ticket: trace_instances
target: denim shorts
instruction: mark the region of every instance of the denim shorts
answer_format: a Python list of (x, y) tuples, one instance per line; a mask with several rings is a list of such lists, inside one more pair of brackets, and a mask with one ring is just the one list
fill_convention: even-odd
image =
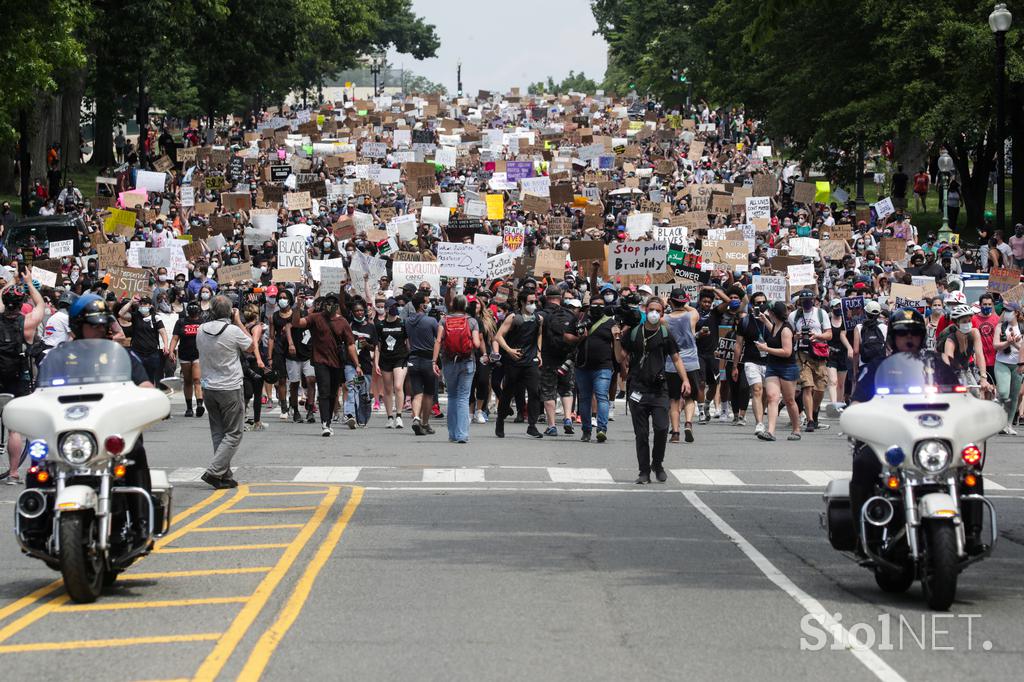
[(798, 380), (800, 375), (800, 371), (799, 366), (795, 364), (789, 365), (777, 366), (767, 365), (765, 376), (766, 378), (777, 377), (782, 380), (794, 382)]

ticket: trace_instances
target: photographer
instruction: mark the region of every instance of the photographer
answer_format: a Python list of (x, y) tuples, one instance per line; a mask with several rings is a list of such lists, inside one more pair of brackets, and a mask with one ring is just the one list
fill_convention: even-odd
[[(612, 330), (615, 352), (620, 364), (628, 367), (627, 393), (635, 436), (636, 452), (639, 469), (637, 484), (649, 484), (652, 470), (658, 482), (665, 482), (667, 477), (663, 464), (669, 429), (669, 397), (664, 368), (667, 360), (672, 362), (682, 383), (681, 394), (684, 398), (690, 393), (691, 387), (674, 337), (662, 323), (664, 305), (660, 298), (652, 298), (647, 302), (645, 323), (624, 330), (617, 323)], [(651, 426), (654, 430), (653, 452), (649, 440)]]
[(593, 409), (592, 402), (596, 398), (597, 407), (596, 422), (596, 438), (598, 443), (604, 443), (607, 439), (610, 398), (609, 392), (614, 369), (613, 356), (613, 337), (612, 330), (616, 324), (614, 317), (608, 314), (602, 302), (593, 301), (589, 307), (575, 334), (582, 339), (577, 347), (575, 376), (578, 395), (578, 411), (581, 421), (581, 441), (589, 442), (591, 438)]
[(563, 306), (562, 290), (553, 284), (545, 289), (545, 306), (538, 314), (543, 320), (544, 336), (540, 382), (540, 391), (544, 406), (547, 423), (546, 436), (556, 436), (558, 431), (556, 424), (556, 401), (561, 399), (563, 410), (563, 424), (566, 435), (574, 434), (571, 420), (574, 372), (573, 347), (578, 338), (575, 334), (579, 303), (570, 298), (566, 300), (575, 303), (575, 307)]

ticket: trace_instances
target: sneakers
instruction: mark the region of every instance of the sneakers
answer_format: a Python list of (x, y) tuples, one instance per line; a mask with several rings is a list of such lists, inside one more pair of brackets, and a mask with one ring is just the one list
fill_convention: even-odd
[(609, 410), (608, 419), (610, 421), (614, 421), (614, 406), (610, 406)]
[(758, 423), (755, 425), (754, 434), (756, 435), (764, 433), (766, 428), (764, 424), (765, 423)]
[(376, 399), (373, 404), (372, 408), (373, 412), (380, 412), (384, 409), (383, 408), (382, 404), (379, 399)]
[(498, 418), (495, 423), (495, 436), (499, 438), (505, 438), (504, 427), (504, 420)]
[(657, 469), (652, 472), (655, 474), (655, 480), (659, 483), (665, 483), (667, 480), (667, 475), (664, 469), (663, 468)]
[(703, 409), (699, 409), (698, 424), (708, 424), (710, 420), (707, 410)]
[(353, 415), (346, 415), (345, 420), (346, 424), (350, 430), (354, 430), (356, 427), (356, 421)]
[(237, 483), (232, 479), (216, 476), (208, 472), (204, 472), (200, 479), (215, 489), (228, 489), (237, 487)]
[(730, 410), (726, 409), (722, 409), (719, 413), (718, 418), (720, 422), (726, 423), (732, 421), (732, 416)]
[(425, 435), (431, 435), (435, 434), (435, 430), (429, 425), (424, 425), (423, 424), (422, 429)]
[(188, 407), (185, 411), (183, 415), (183, 417), (189, 418), (194, 417), (194, 412), (192, 408)]
[(526, 434), (532, 437), (539, 439), (543, 437), (543, 436), (538, 430), (535, 425), (530, 425), (527, 429)]
[(487, 419), (485, 415), (484, 415), (482, 411), (478, 411), (475, 416), (473, 421), (477, 424), (487, 424)]
[(684, 426), (684, 439), (686, 443), (694, 443), (694, 438), (692, 426), (692, 423), (687, 422)]
[(263, 422), (257, 421), (252, 424), (251, 431), (265, 431), (266, 427)]
[(1005, 435), (1010, 435), (1015, 436), (1019, 433), (1008, 424), (1002, 431), (1001, 433)]
[(425, 434), (425, 432), (419, 418), (415, 416), (412, 423), (412, 430), (416, 436), (421, 436)]
[(651, 484), (650, 474), (640, 474), (634, 483), (641, 485), (646, 484)]
[(397, 429), (401, 429), (405, 426), (403, 424), (402, 417), (398, 414), (395, 418), (395, 428)]
[(315, 415), (313, 411), (307, 411), (306, 415), (305, 420), (306, 423), (311, 424), (315, 423)]
[(582, 431), (580, 439), (581, 442), (589, 443), (591, 440), (591, 435), (590, 431)]
[(597, 442), (602, 443), (606, 442), (607, 438), (606, 432), (598, 429), (596, 436)]
[(442, 413), (438, 404), (434, 403), (432, 407), (432, 411), (431, 413), (434, 418), (444, 418), (444, 414)]
[(302, 423), (303, 419), (297, 407), (293, 410), (292, 417), (292, 421), (295, 423)]
[(203, 404), (199, 404), (196, 409), (196, 417), (199, 418), (203, 417), (205, 413), (205, 407)]
[(733, 426), (745, 427), (747, 424), (746, 418), (743, 416), (736, 416), (733, 420)]
[(290, 417), (289, 412), (287, 409), (282, 409), (279, 416), (279, 419), (283, 421), (288, 421)]
[(669, 443), (680, 443), (680, 433), (677, 431), (670, 431)]
[(4, 484), (12, 486), (21, 485), (22, 481), (21, 477), (17, 475), (9, 475), (4, 479)]
[[(552, 426), (545, 429), (544, 435), (550, 437), (558, 435), (557, 427)], [(529, 434), (529, 429), (528, 432)]]
[(706, 404), (706, 408), (705, 411), (708, 416), (708, 420), (716, 418), (720, 414), (717, 406), (712, 402)]
[(386, 425), (387, 430), (388, 429), (393, 429), (395, 428), (394, 424), (395, 422), (394, 417), (388, 417)]
[(808, 433), (812, 433), (816, 430), (816, 426), (814, 421), (808, 420), (804, 426), (804, 431)]
[(565, 434), (570, 435), (574, 435), (573, 423), (571, 418), (565, 418), (563, 421), (563, 427)]
[(323, 422), (322, 427), (322, 437), (329, 437), (333, 435), (333, 431), (329, 424)]

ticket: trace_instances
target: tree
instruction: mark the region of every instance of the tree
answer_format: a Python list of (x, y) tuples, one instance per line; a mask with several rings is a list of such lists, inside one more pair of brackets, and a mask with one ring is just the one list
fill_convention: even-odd
[(569, 92), (579, 92), (593, 95), (599, 87), (595, 81), (586, 77), (584, 73), (576, 74), (571, 70), (567, 76), (561, 82), (556, 84), (551, 76), (547, 76), (547, 83), (540, 81), (528, 85), (527, 90), (528, 94), (535, 95), (553, 94), (558, 95), (565, 94)]

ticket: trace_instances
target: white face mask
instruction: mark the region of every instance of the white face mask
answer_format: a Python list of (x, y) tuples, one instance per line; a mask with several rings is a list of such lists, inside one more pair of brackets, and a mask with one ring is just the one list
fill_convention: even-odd
[(150, 314), (151, 310), (151, 308), (147, 306), (144, 306), (139, 308), (139, 313), (144, 316), (146, 316)]
[(613, 294), (606, 294), (603, 296), (603, 300), (607, 303), (613, 303), (615, 299), (615, 295)]
[(524, 306), (524, 312), (528, 315), (532, 315), (536, 309), (536, 305), (532, 303), (529, 303)]
[(384, 316), (385, 312), (385, 308), (382, 306), (376, 306), (375, 309), (378, 316), (380, 317)]
[(277, 305), (279, 309), (283, 310), (289, 308), (289, 304), (288, 299), (282, 298), (277, 300)]
[(202, 292), (200, 296), (201, 300), (208, 300), (211, 298), (211, 294), (208, 292)]
[(972, 322), (967, 322), (963, 323), (958, 323), (957, 327), (961, 333), (968, 334), (970, 333), (973, 327)]
[(661, 312), (654, 310), (656, 311), (651, 311), (647, 313), (647, 320), (652, 323), (655, 324), (659, 323), (661, 316)]
[(424, 311), (423, 309), (424, 314), (426, 314), (430, 312), (432, 308), (432, 304), (431, 303), (428, 303), (424, 304)]

